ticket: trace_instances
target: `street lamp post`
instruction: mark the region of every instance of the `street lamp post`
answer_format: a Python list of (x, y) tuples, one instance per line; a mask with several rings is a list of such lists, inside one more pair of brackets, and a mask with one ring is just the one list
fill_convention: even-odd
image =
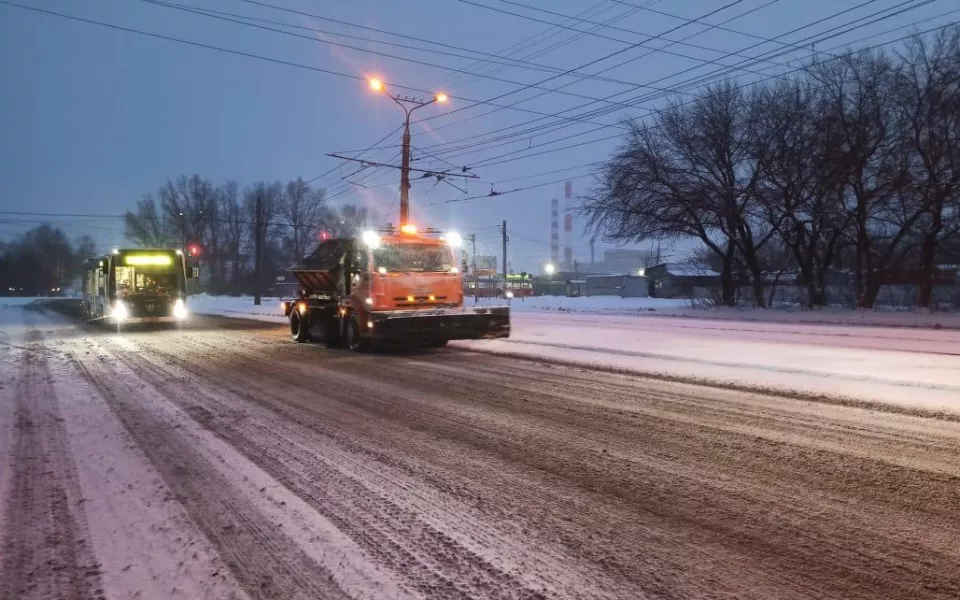
[(406, 225), (409, 221), (409, 203), (411, 146), (410, 123), (411, 114), (416, 110), (434, 103), (446, 103), (449, 99), (445, 93), (438, 93), (428, 101), (422, 101), (412, 98), (396, 96), (387, 92), (385, 85), (380, 79), (370, 79), (369, 84), (372, 91), (385, 93), (399, 106), (404, 110), (405, 116), (404, 129), (402, 141), (401, 181), (400, 186), (400, 227)]

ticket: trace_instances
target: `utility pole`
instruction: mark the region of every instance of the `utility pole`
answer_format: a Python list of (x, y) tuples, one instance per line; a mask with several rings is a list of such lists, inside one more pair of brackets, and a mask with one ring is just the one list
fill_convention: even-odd
[(502, 223), (502, 233), (503, 271), (504, 293), (506, 292), (507, 278), (508, 271), (507, 246), (509, 239), (507, 233), (507, 223), (505, 219)]
[(409, 222), (409, 195), (410, 183), (409, 178), (411, 154), (410, 119), (410, 115), (413, 109), (407, 110), (406, 106), (397, 101), (405, 111), (404, 131), (402, 141), (401, 183), (400, 184), (400, 226), (402, 227)]
[(261, 303), (261, 286), (262, 264), (262, 232), (263, 226), (262, 222), (263, 216), (263, 190), (257, 190), (255, 202), (254, 234), (255, 252), (254, 264), (255, 270), (255, 284), (254, 305), (259, 306)]
[(473, 277), (475, 302), (478, 302), (479, 292), (479, 280), (476, 271), (476, 234), (473, 233), (466, 237), (471, 243), (471, 277)]
[(590, 238), (590, 267), (592, 273), (595, 268), (595, 237)]

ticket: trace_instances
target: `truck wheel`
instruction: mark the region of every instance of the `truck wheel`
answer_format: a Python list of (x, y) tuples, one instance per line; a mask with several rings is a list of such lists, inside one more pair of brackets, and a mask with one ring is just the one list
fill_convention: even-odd
[(360, 336), (359, 327), (358, 323), (355, 318), (351, 317), (346, 321), (345, 326), (344, 335), (346, 347), (350, 350), (356, 352), (366, 352), (369, 348), (369, 341)]
[(327, 318), (326, 321), (323, 341), (327, 348), (335, 348), (341, 346), (340, 325), (339, 321), (333, 318)]
[(302, 317), (297, 310), (295, 310), (290, 313), (290, 320), (291, 336), (293, 340), (299, 343), (307, 342), (311, 341), (307, 319)]

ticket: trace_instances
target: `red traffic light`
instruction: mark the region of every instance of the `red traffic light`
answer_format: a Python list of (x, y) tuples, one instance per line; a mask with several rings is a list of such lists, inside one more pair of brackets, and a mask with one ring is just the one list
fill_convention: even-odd
[(201, 250), (199, 246), (197, 245), (191, 245), (188, 249), (188, 254), (191, 256), (197, 256), (200, 254)]

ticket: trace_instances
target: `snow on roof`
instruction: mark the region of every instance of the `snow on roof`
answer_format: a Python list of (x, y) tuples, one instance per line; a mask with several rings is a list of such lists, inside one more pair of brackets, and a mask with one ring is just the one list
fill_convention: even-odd
[(673, 276), (682, 277), (718, 277), (720, 274), (712, 270), (709, 266), (692, 264), (683, 264), (669, 263), (665, 265), (667, 273)]

